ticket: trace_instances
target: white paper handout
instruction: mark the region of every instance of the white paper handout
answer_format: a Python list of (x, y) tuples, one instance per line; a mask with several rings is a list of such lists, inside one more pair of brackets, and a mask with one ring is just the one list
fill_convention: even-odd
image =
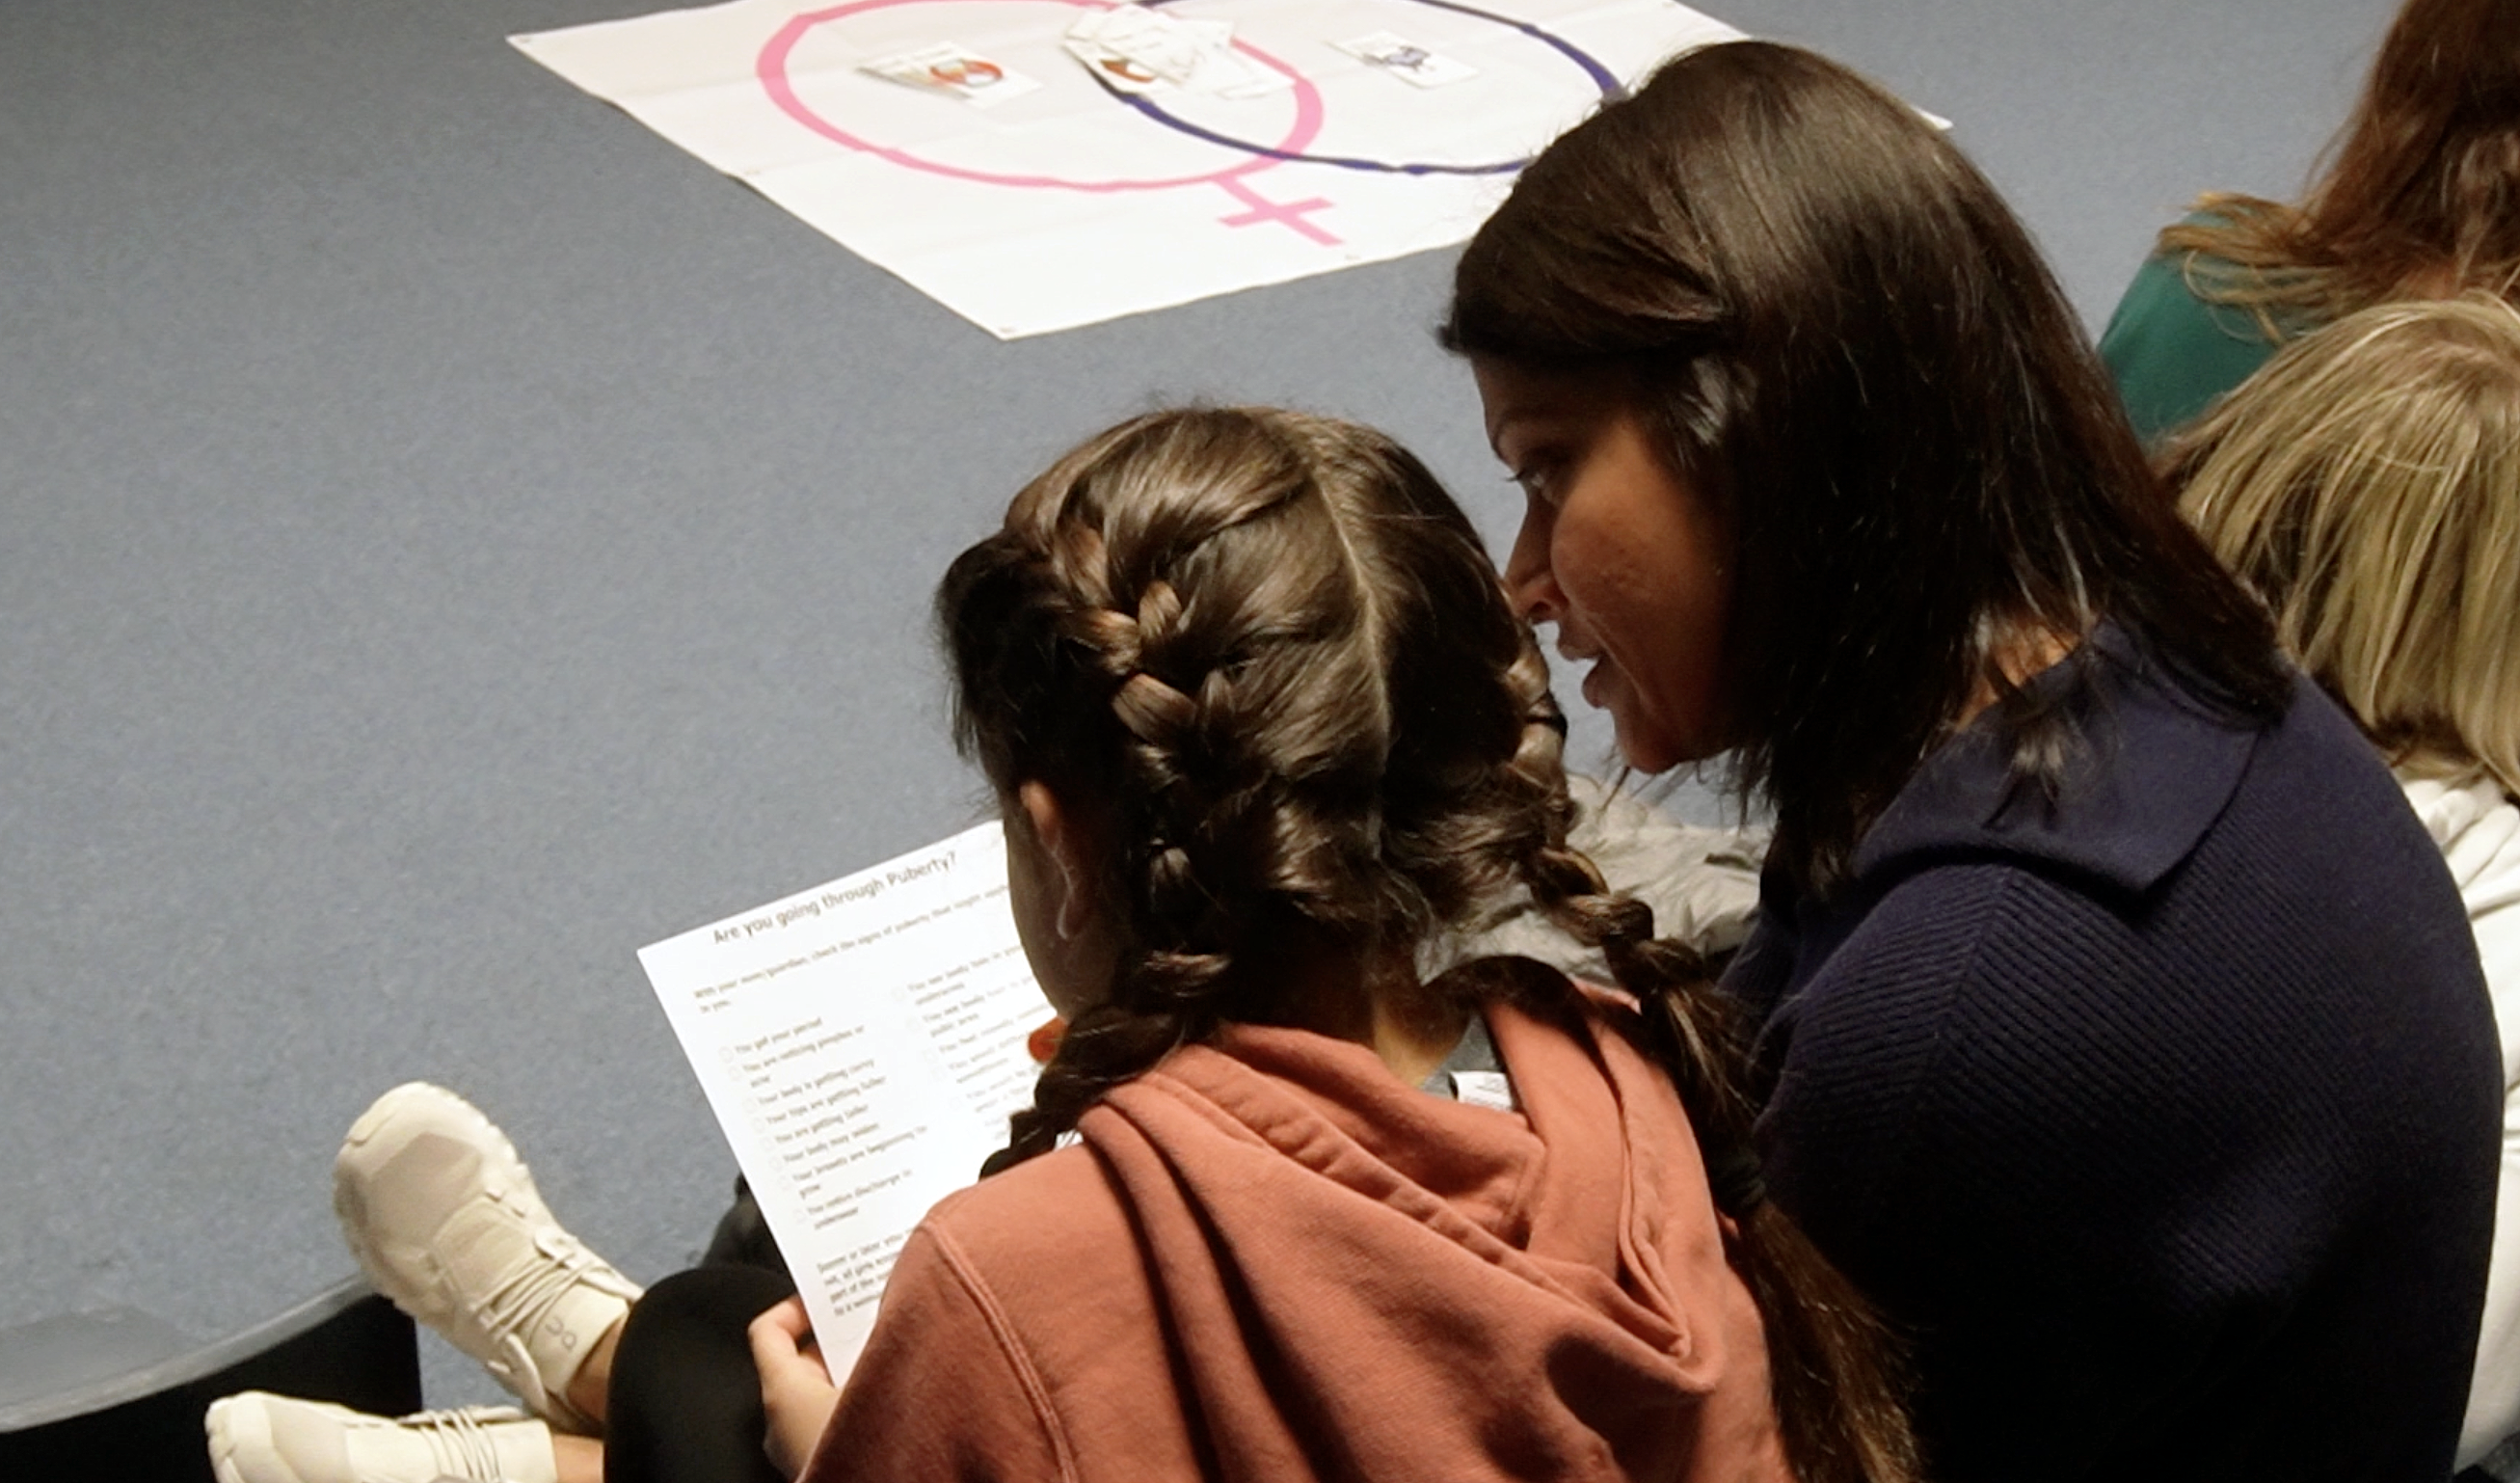
[(1741, 33), (1670, 0), (732, 0), (721, 4), (513, 38), (525, 53), (1003, 338), (1044, 333), (1458, 243), (1476, 229), (1525, 160), (1570, 124), (1679, 51)]
[(1053, 1014), (1028, 969), (1010, 915), (1003, 831), (995, 822), (873, 868), (647, 947), (639, 956), (795, 1278), (832, 1374), (843, 1379), (865, 1344), (887, 1273), (908, 1234), (934, 1201), (974, 1181), (983, 1158), (1005, 1144), (1008, 1115), (1028, 1103), (1037, 1069), (1025, 1052), (1027, 1035)]

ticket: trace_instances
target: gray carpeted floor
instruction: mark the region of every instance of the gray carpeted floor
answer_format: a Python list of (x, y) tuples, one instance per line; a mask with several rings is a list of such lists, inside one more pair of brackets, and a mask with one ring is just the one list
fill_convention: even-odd
[[(1513, 506), (1485, 454), (1465, 373), (1431, 344), (1449, 261), (1439, 253), (1012, 345), (995, 341), (512, 51), (505, 34), (637, 12), (621, 0), (482, 0), (422, 6), (290, 0), (4, 0), (0, 8), (0, 1326), (89, 1306), (131, 1304), (207, 1337), (245, 1326), (349, 1271), (326, 1204), (333, 1145), (372, 1095), (411, 1076), (464, 1088), (518, 1135), (562, 1216), (639, 1277), (684, 1262), (717, 1214), (732, 1166), (632, 958), (640, 944), (926, 841), (970, 820), (980, 800), (945, 743), (923, 606), (934, 575), (1051, 454), (1117, 415), (1178, 398), (1285, 401), (1382, 423), (1421, 449), (1499, 533)], [(2379, 0), (1707, 1), (1726, 20), (1838, 54), (1940, 114), (2020, 205), (2095, 324), (2162, 221), (2207, 186), (2290, 194), (2343, 113), (2390, 7)], [(496, 1394), (447, 1350), (431, 1350), (433, 1401)]]

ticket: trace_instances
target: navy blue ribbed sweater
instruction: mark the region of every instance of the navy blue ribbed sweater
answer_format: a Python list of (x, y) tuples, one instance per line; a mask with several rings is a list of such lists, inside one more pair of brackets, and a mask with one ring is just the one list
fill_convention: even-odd
[(1860, 845), (1847, 882), (1822, 902), (1770, 873), (1758, 927), (1727, 980), (1763, 1024), (1757, 1046), (1765, 1101), (1757, 1131), (1773, 1194), (1912, 1339), (1920, 1387), (1918, 1420), (1933, 1475), (1955, 1483), (2057, 1479), (2440, 1479), (2448, 1476), (2473, 1357), (2493, 1217), (2501, 1101), (2496, 1033), (2464, 913), (2441, 859), (2379, 760), (2341, 711), (2305, 681), (2283, 720), (2259, 731), (2219, 722), (2107, 629), (2079, 654), (2032, 683), (2067, 697), (2081, 741), (2055, 801), (2005, 788), (2006, 761), (1991, 722), (1973, 726), (1936, 751)]

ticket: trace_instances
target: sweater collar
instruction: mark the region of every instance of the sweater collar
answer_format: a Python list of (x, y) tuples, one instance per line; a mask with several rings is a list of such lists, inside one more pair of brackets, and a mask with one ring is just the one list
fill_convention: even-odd
[(2216, 717), (2161, 671), (2161, 665), (2117, 625), (2104, 623), (2072, 654), (2032, 679), (2025, 688), (2033, 701), (2061, 710), (2071, 737), (2062, 785), (2052, 799), (2034, 784), (2013, 784), (2005, 739), (1992, 708), (1931, 753), (1858, 847), (1852, 866), (1858, 880), (1944, 854), (1996, 855), (2048, 865), (2137, 894), (2145, 891), (2186, 858), (2234, 794), (2259, 734)]

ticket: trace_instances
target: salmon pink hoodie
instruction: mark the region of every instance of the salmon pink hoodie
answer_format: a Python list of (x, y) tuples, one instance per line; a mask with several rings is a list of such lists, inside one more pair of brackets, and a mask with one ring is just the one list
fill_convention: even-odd
[(1761, 1322), (1746, 1288), (1728, 1267), (1696, 1145), (1668, 1080), (1614, 1024), (1625, 1009), (1573, 991), (1539, 1011), (1493, 1004), (1486, 1018), (1521, 1106), (1513, 1113), (1440, 1099), (1401, 1083), (1367, 1047), (1283, 1028), (1234, 1026), (1110, 1094), (1080, 1121), (1081, 1143), (1020, 1165), (940, 1203), (911, 1237), (891, 1277), (873, 1337), (804, 1475), (808, 1483), (859, 1478), (1118, 1480), (1665, 1479), (1788, 1482), (1772, 1409)]

